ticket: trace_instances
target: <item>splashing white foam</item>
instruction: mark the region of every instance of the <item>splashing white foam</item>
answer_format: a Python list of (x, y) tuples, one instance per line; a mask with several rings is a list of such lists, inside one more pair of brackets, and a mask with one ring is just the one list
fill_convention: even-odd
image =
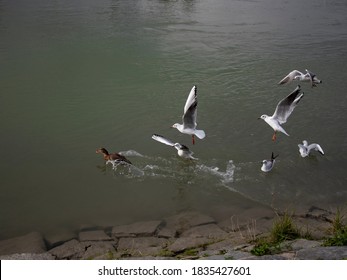
[(202, 171), (213, 175), (219, 177), (222, 184), (224, 185), (228, 185), (228, 184), (233, 182), (234, 180), (234, 176), (235, 166), (232, 160), (229, 160), (226, 167), (225, 172), (221, 171), (220, 170), (218, 167), (210, 167), (203, 164), (202, 165), (198, 165), (197, 168)]
[(124, 156), (127, 156), (132, 157), (130, 156), (137, 157), (145, 157), (145, 156), (134, 150), (129, 150), (125, 151), (122, 151), (118, 153)]

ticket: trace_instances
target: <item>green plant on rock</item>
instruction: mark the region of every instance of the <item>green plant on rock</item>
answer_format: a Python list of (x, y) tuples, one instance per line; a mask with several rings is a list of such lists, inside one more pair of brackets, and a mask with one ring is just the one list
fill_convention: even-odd
[(285, 213), (285, 214), (274, 222), (273, 225), (271, 232), (271, 238), (273, 243), (279, 243), (288, 240), (292, 240), (296, 239), (300, 237), (300, 233), (298, 229), (295, 225), (293, 221), (292, 217)]
[(271, 247), (272, 245), (268, 242), (266, 242), (262, 241), (254, 246), (254, 247), (251, 251), (252, 254), (257, 256), (261, 256), (269, 254), (271, 254)]
[(347, 246), (347, 226), (345, 223), (345, 216), (341, 214), (340, 208), (339, 210), (338, 208), (334, 219), (332, 223), (332, 226), (331, 231), (333, 235), (333, 236), (328, 238), (324, 241), (323, 246)]
[(258, 239), (254, 242), (256, 243), (254, 247), (251, 251), (252, 254), (259, 256), (277, 253), (281, 251), (281, 242), (289, 240), (293, 240), (301, 237), (300, 232), (294, 223), (292, 217), (286, 213), (284, 215), (279, 217), (278, 219), (274, 221), (270, 234), (267, 238)]

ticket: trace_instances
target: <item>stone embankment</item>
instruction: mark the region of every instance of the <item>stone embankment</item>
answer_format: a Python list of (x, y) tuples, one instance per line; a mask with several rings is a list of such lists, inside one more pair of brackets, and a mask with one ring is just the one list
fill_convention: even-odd
[(313, 260), (318, 259), (334, 260), (335, 259), (347, 259), (347, 246), (333, 247), (323, 247), (322, 244), (332, 220), (331, 213), (321, 209), (313, 208), (305, 214), (295, 216), (295, 223), (309, 232), (312, 240), (298, 239), (281, 243), (280, 248), (276, 254), (256, 256), (250, 252), (254, 247), (253, 240), (269, 233), (275, 216), (273, 211), (263, 212), (261, 217), (253, 218), (254, 210), (242, 216), (233, 216), (221, 222), (216, 222), (212, 217), (195, 212), (182, 213), (160, 220), (139, 222), (127, 225), (120, 225), (109, 227), (101, 227), (85, 228), (77, 233), (58, 233), (54, 236), (44, 236), (36, 231), (23, 236), (0, 241), (0, 259), (23, 259), (54, 260), (58, 259), (87, 260), (96, 259), (100, 260), (123, 259), (194, 259), (237, 260), (272, 259), (280, 260), (293, 259)]

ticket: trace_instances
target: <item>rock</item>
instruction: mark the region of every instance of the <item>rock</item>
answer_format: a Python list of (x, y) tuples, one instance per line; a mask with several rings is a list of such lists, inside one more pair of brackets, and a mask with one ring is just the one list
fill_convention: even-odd
[(248, 252), (239, 251), (237, 250), (229, 250), (231, 251), (226, 251), (228, 252), (224, 254), (224, 258), (227, 259), (239, 260), (246, 259), (252, 257), (252, 254)]
[(54, 234), (49, 234), (45, 235), (45, 239), (49, 249), (60, 245), (70, 240), (75, 239), (77, 238), (77, 234), (71, 231), (67, 230), (62, 230), (58, 231), (53, 233)]
[(150, 237), (138, 237), (136, 238), (121, 238), (119, 241), (117, 249), (120, 250), (134, 249), (149, 247), (158, 247), (158, 246), (162, 247), (166, 245), (168, 241), (164, 238)]
[(307, 234), (311, 236), (311, 238), (319, 240), (324, 238), (329, 231), (330, 227), (331, 229), (331, 224), (327, 222), (322, 222), (321, 220), (312, 218), (305, 218), (299, 217), (294, 219), (294, 222), (300, 230), (300, 231), (304, 233), (307, 232)]
[(200, 261), (200, 259), (203, 260), (225, 260), (225, 259), (224, 255), (209, 255), (211, 256), (207, 256), (199, 258)]
[(249, 231), (251, 235), (256, 235), (268, 230), (272, 226), (273, 218), (275, 215), (273, 211), (269, 209), (259, 208), (253, 208), (244, 211), (237, 215), (233, 215), (217, 224), (222, 228), (227, 231), (245, 231), (245, 230)]
[(167, 218), (165, 219), (166, 227), (173, 229), (174, 229), (179, 233), (180, 233), (192, 227), (214, 223), (215, 223), (215, 221), (212, 217), (201, 214), (197, 212), (185, 212)]
[(9, 255), (17, 253), (42, 253), (47, 251), (47, 250), (43, 237), (40, 233), (37, 232), (33, 232), (26, 235), (5, 240), (0, 241), (0, 256), (3, 255)]
[(177, 231), (174, 229), (166, 227), (165, 227), (161, 229), (160, 229), (157, 234), (158, 237), (167, 238), (175, 238), (177, 234)]
[(303, 260), (342, 260), (347, 258), (347, 246), (337, 246), (335, 247), (318, 247), (299, 250), (296, 255), (296, 259)]
[(117, 238), (120, 237), (129, 237), (142, 236), (142, 237), (154, 235), (157, 230), (162, 223), (162, 221), (156, 221), (139, 222), (128, 225), (113, 226), (112, 231), (112, 236)]
[(48, 253), (35, 254), (31, 253), (22, 253), (20, 254), (14, 254), (10, 255), (0, 256), (0, 260), (55, 260), (56, 258), (52, 255)]
[(111, 242), (105, 241), (107, 242), (94, 242), (88, 246), (86, 250), (81, 258), (85, 260), (91, 259), (96, 260), (110, 260), (116, 258), (117, 255), (115, 247), (116, 246), (116, 242)]
[(176, 253), (179, 252), (189, 249), (199, 247), (208, 244), (211, 240), (211, 239), (204, 237), (192, 238), (194, 237), (181, 237), (177, 239), (172, 243), (172, 244), (168, 246), (168, 250)]
[(320, 207), (312, 206), (308, 211), (306, 214), (306, 217), (310, 217), (315, 219), (320, 220), (331, 222), (334, 220), (335, 215), (332, 213), (324, 209), (318, 208)]
[(73, 239), (63, 244), (48, 251), (48, 253), (49, 253), (57, 257), (57, 259), (80, 259), (83, 255), (86, 250), (87, 245), (82, 243), (81, 243), (75, 239)]
[(83, 231), (79, 233), (79, 240), (82, 241), (107, 241), (114, 240), (109, 236), (102, 230), (94, 230), (92, 231)]
[(230, 239), (224, 239), (226, 240), (219, 241), (215, 243), (210, 244), (206, 246), (206, 250), (214, 250), (219, 251), (223, 250), (225, 251), (230, 249), (231, 250), (235, 247), (232, 244), (232, 240)]
[(118, 252), (123, 251), (127, 252), (131, 255), (156, 255), (160, 254), (163, 249), (167, 244), (167, 239), (163, 238), (151, 237), (139, 237), (135, 238), (121, 238), (119, 241), (118, 246), (117, 248)]
[(264, 255), (262, 256), (254, 256), (247, 258), (244, 259), (246, 260), (286, 260), (288, 259), (284, 256), (280, 255)]
[(302, 239), (298, 239), (290, 243), (290, 245), (291, 249), (297, 251), (297, 250), (310, 248), (317, 247), (321, 245), (321, 242), (310, 240)]
[(193, 227), (185, 231), (181, 234), (181, 237), (204, 237), (217, 239), (218, 238), (223, 238), (227, 237), (228, 233), (224, 231), (219, 227), (215, 224), (205, 224), (207, 225), (202, 225)]

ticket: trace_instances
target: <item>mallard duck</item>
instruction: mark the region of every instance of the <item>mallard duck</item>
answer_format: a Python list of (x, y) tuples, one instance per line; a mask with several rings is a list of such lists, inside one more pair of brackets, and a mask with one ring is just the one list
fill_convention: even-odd
[(110, 160), (111, 161), (115, 161), (124, 162), (130, 164), (132, 164), (127, 158), (122, 155), (118, 153), (111, 153), (111, 154), (104, 148), (100, 148), (96, 150), (96, 153), (100, 153), (104, 155), (103, 156), (105, 160), (106, 161)]

